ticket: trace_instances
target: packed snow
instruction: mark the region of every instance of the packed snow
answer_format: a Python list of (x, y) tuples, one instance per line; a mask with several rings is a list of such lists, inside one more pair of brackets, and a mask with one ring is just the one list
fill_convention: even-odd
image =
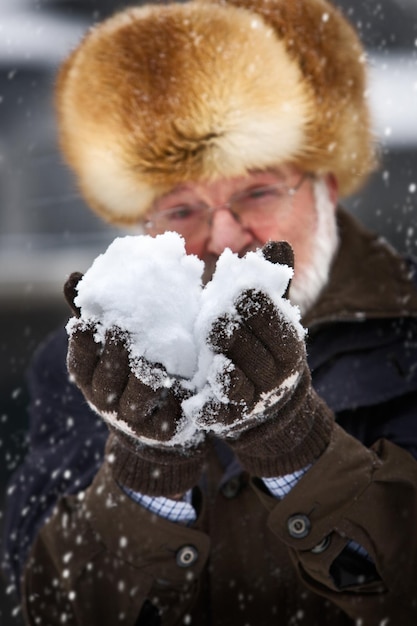
[[(183, 402), (184, 417), (175, 436), (168, 445), (191, 444), (203, 429), (217, 430), (200, 418), (205, 403), (212, 401), (227, 403), (227, 390), (224, 385), (219, 385), (219, 374), (227, 382), (227, 373), (234, 365), (223, 355), (214, 353), (207, 340), (214, 322), (225, 314), (235, 325), (240, 320), (234, 304), (243, 290), (252, 289), (261, 291), (271, 299), (285, 317), (290, 320), (301, 339), (306, 334), (300, 323), (300, 312), (283, 296), (294, 271), (290, 267), (271, 263), (264, 258), (261, 250), (249, 252), (242, 258), (227, 248), (219, 258), (212, 279), (204, 286), (202, 279), (204, 263), (193, 255), (187, 255), (183, 238), (176, 233), (169, 232), (153, 237), (147, 235), (118, 237), (112, 242), (105, 253), (98, 256), (77, 286), (76, 304), (80, 309), (81, 319), (72, 318), (67, 325), (69, 335), (80, 325), (96, 325), (95, 340), (103, 344), (107, 331), (117, 328), (128, 335), (131, 367), (137, 377), (150, 386), (170, 386), (175, 378), (180, 379), (184, 388), (192, 392), (192, 396)], [(155, 378), (153, 364), (162, 364), (166, 371), (164, 378)], [(105, 417), (117, 427), (120, 420), (113, 414)], [(143, 357), (150, 362), (149, 368), (143, 367)], [(273, 390), (277, 397), (283, 390)], [(296, 383), (292, 379), (284, 385)]]
[(110, 245), (105, 253), (97, 257), (78, 285), (78, 294), (74, 302), (81, 310), (81, 319), (96, 324), (97, 329), (96, 340), (102, 342), (108, 329), (115, 327), (128, 332), (131, 338), (131, 357), (145, 357), (149, 362), (162, 363), (168, 372), (174, 376), (191, 378), (196, 368), (197, 354), (193, 331), (193, 325), (200, 309), (203, 263), (197, 257), (185, 254), (183, 240), (174, 233), (167, 233), (155, 238), (148, 236), (129, 236), (116, 238)]

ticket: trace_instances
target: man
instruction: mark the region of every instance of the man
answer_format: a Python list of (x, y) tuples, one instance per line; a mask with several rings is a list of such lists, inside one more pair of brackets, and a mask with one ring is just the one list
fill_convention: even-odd
[[(224, 399), (203, 405), (199, 418), (210, 423), (209, 434), (192, 446), (171, 445), (187, 398), (183, 381), (176, 379), (169, 387), (148, 383), (132, 372), (126, 336), (111, 332), (97, 351), (93, 328), (76, 321), (70, 336), (66, 371), (67, 337), (57, 334), (36, 356), (31, 376), (33, 394), (31, 448), (24, 466), (13, 480), (14, 500), (9, 517), (9, 567), (22, 574), (22, 600), (27, 624), (66, 624), (362, 625), (414, 625), (417, 615), (417, 483), (415, 409), (417, 404), (416, 349), (417, 294), (413, 280), (413, 266), (354, 221), (336, 202), (362, 185), (375, 164), (365, 92), (364, 54), (355, 34), (341, 15), (325, 0), (235, 0), (231, 2), (199, 2), (126, 10), (91, 31), (62, 67), (58, 81), (57, 104), (62, 148), (89, 203), (103, 218), (119, 224), (138, 224), (151, 236), (173, 229), (184, 236), (187, 252), (204, 260), (207, 281), (225, 247), (240, 256), (260, 248), (268, 262), (295, 266), (288, 299), (299, 307), (308, 333), (305, 339), (265, 292), (242, 290), (232, 312), (213, 321), (206, 343), (227, 365), (217, 373)], [(66, 283), (65, 293), (76, 317), (78, 274)], [(103, 421), (114, 415), (109, 432)]]

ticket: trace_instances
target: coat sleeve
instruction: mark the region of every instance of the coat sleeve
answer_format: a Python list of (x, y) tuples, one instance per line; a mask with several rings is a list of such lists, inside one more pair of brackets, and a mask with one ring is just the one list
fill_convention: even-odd
[[(336, 425), (332, 440), (327, 450), (285, 498), (277, 504), (272, 497), (258, 490), (262, 501), (270, 510), (268, 524), (273, 533), (286, 544), (299, 576), (307, 587), (338, 606), (358, 623), (369, 625), (396, 624), (411, 626), (417, 622), (417, 535), (415, 531), (417, 520), (417, 463), (408, 452), (385, 440), (378, 441), (370, 450)], [(346, 547), (351, 540), (365, 548), (371, 560), (351, 553)]]
[(78, 389), (69, 381), (66, 364), (67, 338), (64, 328), (48, 338), (39, 348), (34, 356), (28, 374), (28, 385), (30, 393), (28, 451), (25, 460), (12, 477), (8, 488), (3, 531), (2, 554), (2, 568), (18, 593), (21, 572), (29, 550), (35, 536), (59, 498), (64, 495), (78, 492), (90, 484), (102, 462), (104, 447), (108, 432), (104, 422), (91, 411)]
[(123, 493), (113, 479), (106, 460), (89, 488), (75, 496), (66, 496), (59, 501), (52, 515), (40, 531), (33, 545), (24, 573), (23, 582), (24, 614), (28, 624), (50, 626), (61, 623), (64, 618), (66, 625), (103, 624), (147, 625), (160, 624), (167, 626), (180, 623), (183, 616), (191, 611), (198, 595), (200, 577), (208, 559), (209, 541), (206, 533), (166, 521), (139, 506)]

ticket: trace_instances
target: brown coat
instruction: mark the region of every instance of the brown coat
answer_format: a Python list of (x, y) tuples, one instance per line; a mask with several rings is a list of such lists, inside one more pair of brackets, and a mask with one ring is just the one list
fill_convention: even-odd
[[(242, 473), (222, 482), (223, 469), (212, 445), (207, 470), (193, 497), (199, 520), (191, 527), (171, 523), (145, 510), (124, 494), (113, 480), (105, 461), (90, 487), (80, 495), (61, 498), (54, 513), (38, 535), (27, 564), (23, 584), (24, 613), (28, 624), (104, 626), (144, 624), (218, 626), (354, 626), (416, 626), (417, 614), (417, 463), (409, 453), (383, 439), (369, 449), (336, 425), (330, 446), (292, 491), (281, 502), (271, 497), (257, 479)], [(331, 320), (351, 320), (366, 315), (378, 318), (417, 314), (417, 296), (398, 258), (380, 242), (364, 233), (346, 215), (340, 216), (343, 244), (336, 260), (329, 286), (306, 322), (312, 330)], [(375, 564), (377, 575), (349, 586), (338, 584), (331, 566), (351, 539), (364, 547)], [(295, 516), (304, 526), (298, 537), (290, 522)], [(161, 621), (154, 620), (151, 606), (158, 607)]]

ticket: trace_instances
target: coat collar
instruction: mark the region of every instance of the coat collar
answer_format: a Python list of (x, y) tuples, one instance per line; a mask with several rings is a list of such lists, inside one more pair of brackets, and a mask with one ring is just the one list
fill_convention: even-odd
[(344, 209), (339, 208), (337, 215), (340, 244), (331, 268), (329, 280), (316, 303), (303, 319), (303, 324), (310, 328), (330, 321), (357, 321), (373, 318), (390, 318), (402, 316), (417, 316), (417, 291), (409, 264), (381, 237), (368, 231)]

